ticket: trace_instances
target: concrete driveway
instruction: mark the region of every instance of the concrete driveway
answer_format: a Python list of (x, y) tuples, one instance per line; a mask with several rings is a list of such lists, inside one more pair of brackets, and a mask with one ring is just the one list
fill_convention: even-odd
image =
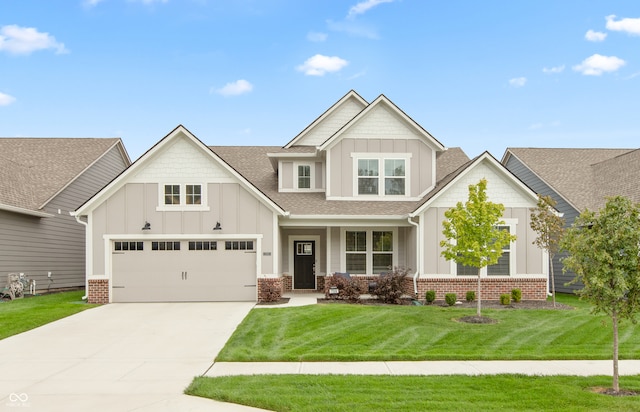
[(181, 394), (194, 376), (204, 374), (212, 364), (214, 358), (238, 325), (255, 304), (248, 302), (224, 303), (168, 303), (112, 304), (94, 308), (30, 331), (0, 341), (0, 410), (59, 411), (224, 411), (244, 411), (252, 409)]

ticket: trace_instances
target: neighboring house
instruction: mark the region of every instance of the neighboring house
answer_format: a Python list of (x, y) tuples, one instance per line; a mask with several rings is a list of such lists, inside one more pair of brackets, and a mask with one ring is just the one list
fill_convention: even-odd
[(77, 218), (87, 222), (87, 271), (91, 302), (260, 300), (260, 286), (271, 284), (284, 290), (324, 290), (325, 277), (337, 272), (348, 272), (365, 283), (394, 267), (411, 268), (410, 285), (417, 297), (434, 288), (441, 300), (447, 292), (463, 293), (476, 289), (477, 277), (440, 256), (444, 212), (459, 201), (467, 201), (468, 186), (487, 178), (489, 199), (505, 205), (505, 226), (519, 238), (508, 247), (499, 263), (482, 271), (483, 296), (491, 300), (520, 287), (525, 299), (546, 299), (548, 256), (532, 244), (535, 235), (529, 227), (529, 208), (536, 205), (536, 195), (487, 152), (471, 160), (458, 148), (448, 149), (383, 95), (369, 103), (352, 90), (283, 147), (207, 147), (184, 127), (179, 125), (117, 178), (76, 211)]
[(38, 291), (85, 286), (85, 227), (69, 214), (129, 166), (130, 160), (120, 139), (48, 138), (0, 138), (0, 287), (4, 286), (8, 273), (23, 273), (30, 279), (35, 280)]
[[(586, 209), (597, 211), (605, 205), (606, 198), (617, 195), (625, 196), (636, 202), (640, 201), (640, 149), (589, 149), (527, 148), (507, 148), (501, 163), (538, 194), (551, 196), (557, 203), (556, 209), (562, 213), (568, 227), (572, 225), (575, 218)], [(565, 285), (575, 278), (575, 273), (569, 271), (564, 274), (561, 259), (566, 255), (558, 254), (553, 260), (555, 279), (555, 289), (559, 292), (570, 292), (582, 288), (581, 284)]]

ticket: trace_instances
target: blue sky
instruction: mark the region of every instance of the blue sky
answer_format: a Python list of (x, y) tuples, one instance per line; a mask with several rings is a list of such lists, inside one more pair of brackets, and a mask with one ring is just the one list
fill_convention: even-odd
[(293, 0), (3, 0), (0, 9), (0, 137), (121, 137), (134, 160), (180, 123), (209, 145), (283, 145), (352, 88), (370, 102), (383, 93), (446, 146), (460, 146), (472, 157), (487, 149), (499, 159), (507, 147), (640, 147), (640, 3), (636, 0), (449, 0), (445, 1), (399, 0), (302, 1)]

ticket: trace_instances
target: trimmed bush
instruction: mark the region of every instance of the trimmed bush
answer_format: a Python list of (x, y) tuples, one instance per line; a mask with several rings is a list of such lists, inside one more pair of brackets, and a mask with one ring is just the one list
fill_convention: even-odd
[(513, 301), (517, 303), (521, 301), (522, 297), (522, 293), (521, 289), (517, 288), (511, 291), (511, 297)]
[(500, 295), (500, 303), (503, 305), (509, 305), (511, 302), (511, 295), (506, 293)]
[(399, 304), (403, 295), (407, 293), (405, 289), (405, 279), (409, 272), (409, 269), (400, 268), (396, 267), (391, 273), (380, 275), (376, 285), (373, 289), (371, 294), (376, 297), (382, 302), (386, 303)]
[[(327, 299), (334, 298), (345, 300), (353, 303), (358, 302), (363, 291), (361, 286), (358, 280), (335, 275), (330, 277), (325, 277), (325, 296)], [(331, 287), (336, 287), (338, 290), (338, 296), (332, 296), (329, 292)]]
[(455, 304), (457, 300), (457, 295), (454, 293), (449, 293), (445, 294), (445, 302), (450, 306), (456, 305)]
[(466, 300), (467, 302), (471, 302), (475, 301), (476, 297), (475, 291), (467, 291), (466, 294)]
[(264, 281), (260, 282), (260, 295), (263, 302), (276, 302), (280, 300), (282, 292), (281, 289), (280, 284), (275, 282), (277, 279), (264, 279)]
[(434, 290), (430, 290), (426, 292), (426, 294), (425, 299), (427, 304), (431, 304), (435, 301), (436, 297), (436, 293)]

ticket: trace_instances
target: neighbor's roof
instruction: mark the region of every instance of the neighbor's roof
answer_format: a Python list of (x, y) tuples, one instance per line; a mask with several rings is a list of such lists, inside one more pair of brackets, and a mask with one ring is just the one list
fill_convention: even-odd
[[(365, 216), (404, 215), (411, 213), (422, 201), (354, 201), (326, 200), (324, 192), (302, 193), (283, 193), (278, 191), (278, 178), (267, 155), (269, 153), (285, 153), (290, 150), (281, 147), (269, 146), (211, 146), (212, 150), (238, 172), (253, 184), (262, 192), (282, 208), (294, 215), (340, 215)], [(437, 154), (436, 180), (441, 181), (469, 160), (460, 148), (451, 148)]]
[(640, 176), (640, 151), (632, 149), (572, 148), (508, 148), (505, 154), (505, 159), (510, 153), (526, 165), (540, 178), (581, 212), (585, 209), (598, 210), (604, 205), (607, 196), (620, 195), (626, 195), (636, 201), (640, 201), (640, 195), (638, 187), (638, 180)]
[(32, 211), (40, 211), (50, 200), (111, 148), (120, 142), (120, 138), (0, 138), (0, 205)]

